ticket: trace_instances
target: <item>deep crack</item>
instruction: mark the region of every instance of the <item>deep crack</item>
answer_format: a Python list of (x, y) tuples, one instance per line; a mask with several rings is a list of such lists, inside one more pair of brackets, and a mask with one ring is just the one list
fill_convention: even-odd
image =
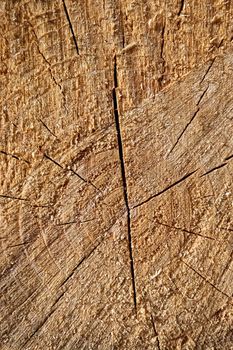
[(65, 1), (66, 0), (62, 0), (63, 5), (65, 14), (68, 22), (69, 26), (72, 36), (75, 46), (77, 54), (78, 56), (79, 54), (79, 49), (75, 35), (73, 28), (73, 27), (69, 14)]
[(180, 7), (178, 12), (177, 15), (180, 16), (183, 11), (185, 3), (185, 0), (181, 0)]
[(136, 292), (135, 273), (133, 255), (132, 243), (131, 228), (131, 215), (129, 205), (127, 188), (127, 184), (125, 168), (124, 156), (122, 138), (119, 118), (118, 103), (116, 90), (118, 86), (117, 67), (117, 60), (115, 55), (114, 60), (114, 86), (112, 90), (113, 105), (114, 111), (115, 124), (117, 135), (118, 146), (119, 156), (121, 168), (121, 173), (123, 188), (123, 192), (125, 204), (127, 211), (127, 230), (128, 242), (128, 246), (130, 261), (131, 278), (132, 282), (133, 294), (133, 299), (135, 311), (137, 310), (137, 296)]

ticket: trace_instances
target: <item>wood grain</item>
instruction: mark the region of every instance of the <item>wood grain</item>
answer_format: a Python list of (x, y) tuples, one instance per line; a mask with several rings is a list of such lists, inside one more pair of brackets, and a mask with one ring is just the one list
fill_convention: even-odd
[(233, 130), (232, 119), (233, 101), (232, 2), (225, 0), (139, 1), (101, 0), (93, 1), (55, 0), (51, 1), (1, 0), (0, 5), (1, 18), (0, 69), (1, 78), (0, 109), (0, 238), (1, 245), (0, 348), (4, 350), (33, 349), (140, 349), (177, 350), (202, 349), (227, 350), (233, 347), (232, 269), (233, 219), (232, 194)]

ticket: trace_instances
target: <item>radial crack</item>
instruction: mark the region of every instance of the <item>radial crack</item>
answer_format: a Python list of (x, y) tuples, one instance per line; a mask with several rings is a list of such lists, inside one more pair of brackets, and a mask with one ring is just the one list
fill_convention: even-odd
[(40, 330), (45, 324), (52, 315), (56, 310), (56, 307), (54, 310), (53, 308), (57, 302), (60, 298), (61, 297), (59, 297), (52, 306), (51, 309), (51, 310), (48, 314), (40, 323), (36, 328), (34, 331), (23, 345), (21, 349), (25, 349), (25, 347), (29, 342)]
[(57, 161), (53, 159), (45, 153), (44, 152), (44, 157), (49, 160), (62, 169), (64, 169), (62, 165), (60, 165)]
[[(34, 335), (40, 331), (40, 330), (45, 324), (51, 316), (56, 310), (58, 308), (54, 308), (56, 305), (66, 292), (66, 290), (64, 290), (55, 301), (51, 307), (51, 311), (49, 313), (44, 319), (36, 328), (29, 338), (24, 344), (22, 348), (23, 350), (25, 346), (28, 342), (29, 342)], [(103, 238), (89, 253), (84, 256), (78, 264), (72, 271), (69, 275), (62, 283), (59, 288), (60, 288), (73, 276), (76, 271), (86, 259), (88, 259), (103, 241)]]
[(229, 156), (224, 159), (224, 161), (227, 161), (233, 158), (233, 154)]
[(100, 242), (99, 242), (94, 246), (89, 253), (84, 255), (84, 256), (74, 268), (71, 272), (62, 283), (60, 286), (61, 287), (69, 281), (67, 280), (71, 280), (69, 279), (74, 275), (77, 270), (82, 264), (85, 261), (91, 256), (103, 241), (102, 239)]
[(45, 153), (44, 152), (44, 157), (49, 160), (62, 169), (66, 171), (70, 171), (71, 172), (75, 175), (81, 180), (87, 184), (91, 185), (93, 187), (102, 194), (102, 192), (95, 184), (88, 180), (87, 180), (79, 174), (76, 171), (69, 167), (67, 168), (64, 167), (55, 160), (49, 156)]
[(184, 261), (185, 260), (180, 259), (182, 263), (183, 263), (194, 272), (200, 277), (208, 284), (211, 286), (220, 293), (228, 298), (230, 298), (230, 296), (218, 288), (218, 287), (208, 280), (201, 274), (190, 265)]
[(73, 28), (73, 27), (69, 14), (65, 1), (66, 0), (62, 0), (63, 5), (65, 13), (69, 26), (72, 36), (75, 46), (77, 54), (79, 55), (79, 50), (77, 42)]
[(161, 62), (162, 60), (162, 65), (161, 74), (158, 80), (159, 86), (161, 89), (163, 81), (165, 72), (165, 65), (164, 50), (165, 40), (164, 38), (166, 26), (166, 21), (162, 28), (161, 33), (161, 41), (160, 56)]
[(209, 85), (208, 85), (201, 95), (200, 96), (200, 97), (196, 105), (199, 106), (205, 95), (209, 88)]
[(30, 164), (30, 162), (24, 159), (20, 158), (17, 156), (13, 154), (11, 154), (1, 150), (0, 153), (5, 154), (3, 155), (9, 156), (17, 160), (25, 162), (28, 164)]
[(172, 188), (179, 184), (188, 178), (196, 172), (198, 170), (196, 170), (192, 172), (183, 176), (182, 178), (178, 180), (174, 183), (168, 186), (159, 192), (151, 196), (145, 200), (139, 203), (132, 207), (132, 209), (134, 209), (143, 205), (156, 197), (161, 195)]
[(135, 274), (132, 243), (131, 228), (131, 216), (128, 199), (127, 185), (124, 156), (122, 139), (121, 132), (118, 107), (117, 93), (116, 91), (118, 87), (117, 66), (117, 60), (115, 55), (114, 60), (114, 86), (112, 90), (113, 105), (115, 122), (116, 131), (117, 135), (118, 147), (119, 156), (121, 168), (121, 175), (123, 187), (123, 194), (126, 208), (127, 212), (127, 226), (128, 246), (130, 262), (131, 277), (132, 283), (133, 295), (133, 299), (135, 311), (137, 311), (137, 296), (136, 289)]
[(209, 170), (200, 176), (202, 177), (207, 175), (213, 172), (214, 171), (219, 169), (225, 166), (226, 164), (227, 166), (227, 163), (223, 163), (223, 164), (217, 166)]
[(180, 16), (184, 8), (185, 0), (181, 0), (180, 7), (178, 12), (177, 15)]
[(177, 231), (181, 231), (185, 233), (191, 234), (197, 236), (207, 239), (214, 240), (214, 241), (217, 239), (211, 238), (213, 237), (203, 235), (186, 229), (181, 228), (174, 226), (169, 225), (165, 223), (162, 223), (158, 221), (156, 221), (156, 223), (162, 226), (177, 230)]
[(216, 57), (211, 60), (209, 65), (207, 69), (200, 82), (200, 84), (203, 82), (211, 69), (215, 61)]
[(157, 341), (157, 344), (158, 350), (161, 350), (160, 343), (157, 330), (156, 329), (154, 319), (152, 315), (151, 316), (151, 321), (153, 330)]
[(102, 193), (102, 191), (93, 183), (88, 180), (87, 180), (84, 178), (71, 168), (69, 170), (80, 179), (86, 183), (90, 185), (96, 189), (98, 191)]
[(51, 135), (53, 135), (56, 139), (57, 137), (49, 128), (41, 119), (37, 119), (39, 120), (39, 123), (40, 121), (42, 125), (46, 128), (49, 133), (51, 133)]
[(170, 151), (169, 151), (167, 156), (171, 154), (172, 153), (174, 149), (177, 145), (184, 134), (195, 118), (200, 110), (199, 104), (200, 104), (207, 91), (209, 87), (210, 86), (208, 86), (201, 95), (197, 103), (196, 104), (197, 108), (190, 120), (186, 125), (178, 137), (176, 141), (172, 147)]
[(170, 155), (173, 151), (186, 131), (190, 125), (193, 121), (199, 111), (199, 106), (196, 111), (194, 113), (190, 120), (186, 125), (184, 129), (182, 131), (178, 137), (176, 141), (169, 152), (168, 155)]
[(28, 199), (27, 198), (17, 197), (9, 195), (6, 195), (0, 194), (0, 197), (3, 198), (15, 200), (28, 201)]
[(125, 39), (124, 26), (123, 13), (121, 9), (120, 10), (120, 23), (122, 38), (122, 49), (124, 49), (126, 45), (125, 44)]
[(29, 244), (33, 241), (27, 241), (29, 242), (24, 242), (20, 243), (7, 246), (7, 248), (11, 248), (27, 245)]
[(59, 84), (53, 74), (50, 62), (48, 60), (43, 53), (40, 48), (39, 41), (38, 37), (35, 31), (33, 26), (29, 20), (28, 23), (30, 26), (35, 38), (36, 38), (37, 46), (38, 51), (41, 56), (46, 64), (48, 68), (49, 73), (51, 77), (51, 78), (55, 84), (59, 89), (62, 96), (63, 102), (66, 109), (66, 98), (62, 87), (61, 84)]

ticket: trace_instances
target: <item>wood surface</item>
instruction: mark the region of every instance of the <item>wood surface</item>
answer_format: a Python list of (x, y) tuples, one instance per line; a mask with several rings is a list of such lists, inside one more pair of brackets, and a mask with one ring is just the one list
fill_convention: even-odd
[(233, 3), (229, 0), (50, 0), (0, 0), (0, 45), (0, 241), (1, 245), (0, 266), (0, 350), (71, 349), (81, 349), (226, 350), (233, 349), (233, 311), (232, 302), (233, 280), (233, 95), (232, 91), (233, 81)]

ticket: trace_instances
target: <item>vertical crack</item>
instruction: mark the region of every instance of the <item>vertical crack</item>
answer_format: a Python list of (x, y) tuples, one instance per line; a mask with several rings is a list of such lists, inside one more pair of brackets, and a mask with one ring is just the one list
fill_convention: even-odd
[(124, 49), (126, 45), (125, 44), (125, 38), (124, 23), (124, 19), (122, 9), (120, 8), (121, 25), (120, 24), (121, 28), (122, 42), (122, 48)]
[(69, 25), (70, 30), (72, 35), (76, 50), (76, 51), (79, 56), (79, 50), (77, 42), (73, 28), (73, 27), (69, 14), (65, 1), (66, 0), (62, 0), (63, 5), (65, 14)]
[(114, 60), (114, 86), (112, 90), (113, 105), (114, 111), (115, 124), (117, 135), (118, 146), (119, 156), (121, 168), (121, 173), (123, 188), (123, 192), (125, 204), (127, 211), (127, 230), (128, 242), (128, 246), (130, 261), (131, 278), (132, 282), (133, 294), (133, 299), (135, 311), (137, 310), (137, 299), (136, 292), (135, 273), (133, 255), (132, 243), (131, 228), (131, 216), (128, 199), (127, 184), (126, 178), (125, 167), (123, 147), (121, 132), (119, 117), (118, 104), (117, 96), (116, 91), (118, 86), (117, 67), (117, 60), (115, 55)]
[(162, 88), (165, 72), (165, 68), (166, 64), (164, 54), (164, 50), (165, 40), (164, 35), (165, 37), (166, 21), (162, 28), (161, 35), (161, 40), (160, 57), (162, 63), (161, 74), (161, 75), (158, 80), (160, 90)]
[(180, 16), (183, 11), (185, 2), (184, 0), (181, 0), (180, 7), (178, 12), (177, 15)]
[(157, 346), (158, 350), (161, 350), (160, 343), (157, 330), (156, 329), (154, 319), (152, 315), (151, 316), (152, 327), (157, 341)]

